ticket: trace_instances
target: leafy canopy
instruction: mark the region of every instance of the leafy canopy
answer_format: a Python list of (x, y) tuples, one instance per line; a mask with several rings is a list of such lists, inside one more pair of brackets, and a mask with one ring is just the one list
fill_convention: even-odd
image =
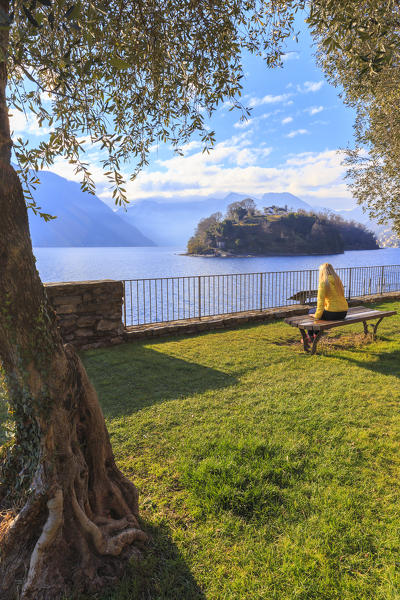
[[(241, 53), (243, 49), (263, 56), (270, 67), (280, 63), (282, 42), (291, 34), (294, 16), (284, 3), (259, 0), (95, 0), (71, 4), (62, 0), (17, 0), (12, 3), (10, 14), (0, 13), (3, 28), (9, 26), (10, 38), (8, 59), (9, 89), (8, 102), (11, 110), (33, 111), (41, 127), (50, 129), (48, 137), (35, 148), (21, 138), (14, 140), (14, 152), (26, 184), (25, 194), (29, 199), (29, 187), (38, 181), (28, 173), (52, 164), (56, 157), (63, 156), (73, 163), (82, 177), (82, 189), (94, 191), (94, 181), (83, 158), (86, 141), (95, 144), (103, 154), (102, 166), (112, 187), (115, 201), (120, 204), (127, 201), (121, 167), (133, 156), (136, 161), (132, 179), (147, 162), (151, 146), (159, 141), (169, 142), (177, 153), (195, 132), (199, 133), (206, 152), (214, 143), (214, 132), (207, 130), (205, 121), (221, 103), (228, 100), (232, 107), (247, 112), (240, 102), (243, 69)], [(34, 201), (30, 195), (30, 204), (35, 209)]]
[(351, 191), (360, 204), (369, 210), (371, 216), (377, 218), (380, 223), (391, 221), (396, 231), (400, 232), (400, 39), (400, 6), (397, 0), (343, 0), (339, 2), (332, 0), (320, 0), (312, 2), (308, 21), (318, 45), (317, 59), (332, 83), (342, 88), (345, 101), (357, 111), (354, 127), (356, 147), (347, 149), (346, 160)]

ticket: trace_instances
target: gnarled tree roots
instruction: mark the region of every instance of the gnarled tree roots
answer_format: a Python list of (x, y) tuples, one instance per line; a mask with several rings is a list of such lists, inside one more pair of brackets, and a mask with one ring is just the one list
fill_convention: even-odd
[(119, 470), (115, 464), (103, 416), (94, 390), (78, 357), (72, 348), (65, 347), (64, 352), (53, 361), (59, 379), (52, 378), (51, 395), (59, 393), (63, 399), (52, 411), (47, 421), (42, 420), (41, 456), (26, 503), (17, 516), (0, 529), (0, 599), (5, 600), (55, 600), (85, 592), (96, 591), (113, 582), (119, 577), (128, 559), (133, 555), (139, 555), (147, 536), (140, 528), (138, 521), (138, 495), (135, 487)]

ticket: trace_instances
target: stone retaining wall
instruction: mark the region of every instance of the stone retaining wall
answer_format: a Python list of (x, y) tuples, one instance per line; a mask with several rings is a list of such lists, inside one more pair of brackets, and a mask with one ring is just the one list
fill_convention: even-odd
[[(112, 280), (53, 283), (45, 284), (48, 297), (56, 312), (64, 341), (72, 343), (77, 349), (83, 349), (103, 347), (144, 338), (167, 335), (192, 334), (203, 331), (238, 327), (245, 323), (278, 320), (290, 316), (307, 314), (310, 305), (296, 305), (259, 311), (221, 315), (210, 317), (129, 327), (125, 329), (122, 322), (123, 292), (123, 282)], [(400, 300), (400, 291), (378, 295), (370, 295), (352, 299), (348, 304), (354, 306), (359, 304), (379, 302), (389, 300)]]
[(46, 283), (45, 287), (49, 301), (56, 311), (63, 340), (71, 343), (78, 349), (96, 348), (121, 343), (123, 339), (122, 307), (123, 299), (123, 285), (122, 281), (106, 280), (94, 281), (53, 283)]
[(209, 317), (203, 317), (200, 319), (191, 319), (138, 326), (127, 327), (124, 332), (124, 339), (127, 341), (134, 341), (139, 339), (169, 335), (187, 335), (220, 329), (233, 329), (249, 322), (262, 322), (279, 320), (287, 317), (305, 314), (309, 309), (302, 305), (294, 305), (296, 306), (276, 309), (268, 309), (261, 311), (253, 311), (221, 315)]

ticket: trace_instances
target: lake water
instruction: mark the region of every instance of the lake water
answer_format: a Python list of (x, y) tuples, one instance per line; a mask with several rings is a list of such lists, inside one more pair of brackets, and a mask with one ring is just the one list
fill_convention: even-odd
[(37, 259), (37, 266), (43, 282), (74, 281), (105, 279), (127, 279), (198, 275), (285, 271), (317, 268), (322, 262), (330, 262), (335, 268), (344, 267), (400, 264), (400, 248), (388, 248), (364, 251), (350, 251), (337, 255), (241, 258), (207, 258), (183, 256), (184, 249), (177, 247), (121, 247), (103, 248), (35, 248), (34, 252)]

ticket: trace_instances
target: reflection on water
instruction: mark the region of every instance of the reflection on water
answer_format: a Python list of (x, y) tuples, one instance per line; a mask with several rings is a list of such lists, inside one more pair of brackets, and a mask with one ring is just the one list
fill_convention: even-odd
[(122, 248), (34, 248), (38, 269), (43, 281), (75, 281), (105, 279), (126, 279), (218, 274), (265, 272), (314, 269), (324, 262), (331, 262), (335, 268), (346, 267), (400, 264), (400, 248), (387, 248), (378, 250), (350, 251), (337, 255), (241, 258), (205, 258), (182, 256), (183, 248), (159, 247), (126, 247)]

